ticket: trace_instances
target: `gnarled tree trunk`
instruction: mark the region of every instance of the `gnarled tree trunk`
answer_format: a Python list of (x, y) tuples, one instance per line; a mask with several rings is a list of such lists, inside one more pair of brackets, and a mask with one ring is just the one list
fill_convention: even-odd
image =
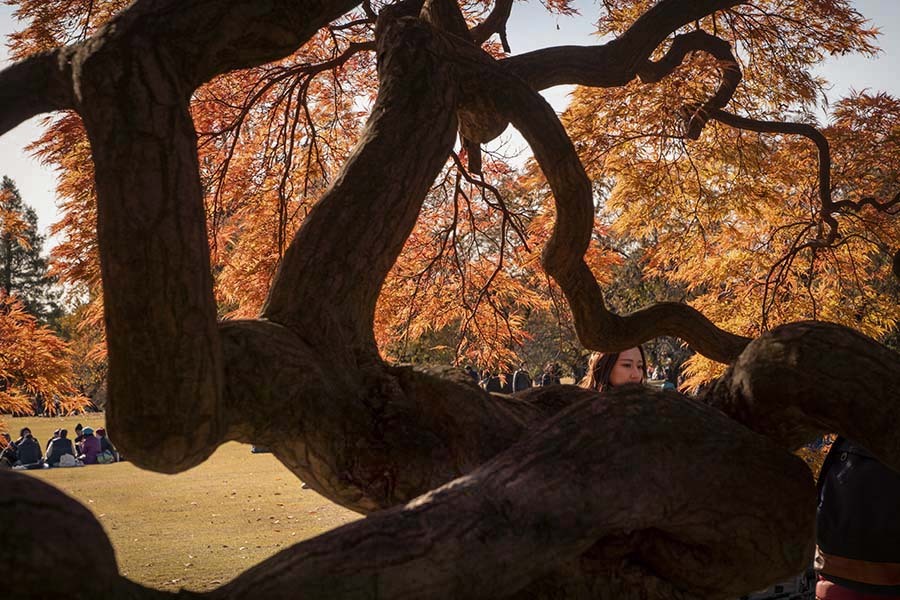
[[(592, 228), (591, 186), (563, 127), (536, 90), (563, 82), (610, 86), (663, 75), (707, 38), (693, 36), (657, 64), (649, 56), (671, 32), (711, 12), (738, 4), (735, 0), (661, 0), (617, 40), (595, 48), (552, 49), (497, 61), (471, 42), (486, 38), (483, 29), (465, 36), (455, 2), (403, 3), (381, 9), (376, 34), (380, 88), (368, 125), (337, 180), (307, 218), (285, 255), (260, 319), (216, 324), (194, 132), (187, 105), (193, 89), (216, 74), (277, 59), (301, 46), (319, 27), (353, 7), (353, 2), (199, 2), (138, 0), (86, 43), (37, 56), (0, 72), (0, 132), (37, 112), (71, 107), (81, 113), (90, 136), (96, 168), (110, 372), (109, 419), (124, 452), (140, 467), (168, 471), (187, 470), (228, 439), (267, 444), (284, 464), (323, 495), (369, 517), (283, 551), (209, 595), (218, 598), (688, 598), (730, 598), (801, 570), (811, 560), (814, 489), (809, 470), (789, 451), (829, 429), (849, 434), (893, 465), (900, 465), (896, 409), (897, 355), (844, 328), (811, 322), (786, 326), (753, 341), (722, 331), (693, 309), (677, 304), (657, 305), (627, 318), (611, 314), (584, 259)], [(707, 356), (733, 365), (704, 401), (633, 387), (602, 394), (564, 386), (532, 390), (512, 396), (486, 394), (455, 369), (424, 371), (384, 364), (375, 345), (371, 324), (380, 288), (415, 223), (425, 195), (453, 147), (457, 127), (474, 143), (496, 136), (508, 121), (520, 129), (531, 145), (557, 200), (557, 222), (542, 261), (570, 301), (582, 341), (594, 349), (622, 350), (658, 334), (677, 334)], [(0, 564), (12, 566), (7, 584), (19, 596), (43, 597), (68, 587), (59, 581), (75, 576), (119, 597), (162, 596), (119, 577), (106, 539), (83, 507), (42, 484), (13, 473), (0, 473), (0, 533)], [(86, 529), (105, 543), (102, 558), (46, 574), (42, 547), (70, 549)], [(32, 529), (29, 553), (14, 552), (22, 526)], [(739, 77), (725, 80), (714, 107), (728, 100)], [(852, 376), (860, 365), (877, 374), (873, 385)]]

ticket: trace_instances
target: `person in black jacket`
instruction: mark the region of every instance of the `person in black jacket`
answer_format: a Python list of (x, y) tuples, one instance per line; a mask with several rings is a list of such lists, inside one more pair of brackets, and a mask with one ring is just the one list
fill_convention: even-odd
[(72, 440), (67, 438), (68, 432), (66, 429), (61, 429), (58, 437), (52, 440), (48, 447), (46, 462), (51, 467), (57, 467), (61, 457), (65, 454), (69, 454), (75, 457), (75, 452)]
[(18, 458), (17, 465), (29, 469), (34, 469), (43, 468), (43, 459), (41, 447), (37, 440), (36, 441), (29, 430), (16, 445), (17, 447)]
[(815, 596), (823, 600), (849, 600), (900, 599), (900, 475), (880, 462), (864, 448), (838, 436), (825, 460), (819, 476), (818, 487), (816, 568), (819, 574)]

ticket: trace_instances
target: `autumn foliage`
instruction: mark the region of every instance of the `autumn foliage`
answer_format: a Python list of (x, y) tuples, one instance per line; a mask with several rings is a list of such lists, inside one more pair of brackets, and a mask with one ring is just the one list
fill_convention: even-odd
[(0, 301), (0, 339), (3, 351), (0, 355), (0, 413), (17, 415), (32, 414), (35, 410), (35, 399), (38, 398), (45, 414), (65, 414), (89, 405), (90, 401), (76, 390), (68, 345), (51, 330), (38, 324), (35, 318), (24, 310), (21, 302), (12, 297), (1, 296)]
[[(33, 312), (43, 309), (44, 299), (41, 294), (47, 286), (46, 266), (39, 254), (42, 239), (36, 232), (34, 212), (23, 203), (12, 180), (4, 176), (0, 193), (0, 268), (3, 284), (0, 288), (0, 414), (64, 413), (86, 406), (90, 401), (77, 391), (69, 345)], [(26, 299), (32, 300), (32, 310), (26, 308)]]
[[(808, 318), (844, 323), (878, 339), (895, 330), (899, 316), (896, 284), (886, 281), (892, 251), (900, 245), (898, 225), (889, 213), (870, 209), (839, 211), (840, 239), (824, 248), (805, 246), (823, 233), (815, 145), (801, 136), (754, 133), (710, 121), (697, 141), (685, 139), (684, 109), (715, 94), (724, 64), (698, 51), (663, 80), (649, 84), (636, 80), (619, 87), (579, 87), (563, 119), (596, 190), (596, 236), (586, 260), (602, 285), (619, 279), (626, 257), (640, 255), (641, 278), (660, 280), (726, 330), (752, 337), (778, 324)], [(376, 92), (371, 14), (359, 9), (325, 28), (295, 54), (279, 62), (220, 76), (195, 92), (191, 110), (197, 128), (200, 171), (204, 187), (217, 300), (222, 318), (251, 317), (259, 313), (286, 245), (348, 157)], [(383, 353), (396, 360), (408, 358), (410, 345), (440, 331), (449, 357), (482, 365), (511, 364), (521, 359), (523, 344), (536, 343), (528, 321), (553, 322), (571, 331), (571, 318), (560, 291), (539, 267), (539, 255), (555, 222), (551, 197), (536, 166), (485, 151), (480, 172), (469, 171), (466, 151), (462, 148), (434, 184), (414, 230), (382, 291), (374, 330)], [(876, 53), (876, 32), (847, 0), (795, 4), (769, 0), (717, 12), (692, 25), (730, 42), (743, 77), (729, 110), (756, 119), (795, 121), (819, 125), (832, 147), (832, 193), (836, 199), (889, 198), (896, 190), (900, 161), (900, 103), (889, 95), (862, 91), (823, 107), (827, 81), (810, 73), (827, 55)], [(32, 149), (59, 171), (63, 216), (55, 231), (64, 240), (53, 252), (56, 272), (67, 284), (84, 286), (93, 302), (85, 312), (91, 327), (100, 329), (102, 294), (93, 226), (96, 211), (90, 150), (77, 115), (56, 116)], [(123, 2), (48, 3), (29, 0), (11, 3), (30, 24), (12, 39), (16, 57), (85, 38), (123, 6)], [(654, 3), (617, 0), (603, 3), (597, 28), (600, 35), (619, 35)], [(718, 364), (698, 356), (690, 365), (688, 385), (696, 385), (721, 372)], [(484, 17), (489, 6), (473, 1), (461, 6), (471, 25)], [(569, 1), (546, 5), (561, 15), (575, 14)], [(487, 44), (494, 56), (506, 55), (499, 44)], [(818, 123), (822, 109), (829, 111), (827, 124)], [(613, 294), (609, 304), (631, 305)]]

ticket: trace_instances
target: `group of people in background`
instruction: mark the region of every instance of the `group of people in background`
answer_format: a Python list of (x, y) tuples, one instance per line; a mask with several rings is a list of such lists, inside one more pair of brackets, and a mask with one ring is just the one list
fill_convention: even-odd
[[(551, 361), (546, 363), (542, 371), (534, 379), (524, 364), (514, 371), (498, 374), (486, 370), (479, 373), (469, 365), (465, 367), (466, 373), (484, 389), (489, 392), (504, 393), (513, 393), (536, 386), (560, 385), (563, 375), (562, 366), (557, 362)], [(646, 381), (649, 368), (643, 348), (639, 347), (620, 353), (594, 353), (590, 355), (586, 370), (583, 366), (573, 368), (572, 375), (576, 384), (600, 391), (609, 384), (608, 377), (616, 378), (614, 362), (621, 356), (628, 358), (633, 378), (640, 371), (639, 381)], [(662, 381), (662, 389), (675, 389), (679, 378), (677, 368), (658, 364), (650, 372), (652, 380)]]
[(69, 467), (117, 462), (121, 459), (115, 447), (109, 439), (104, 428), (99, 428), (95, 431), (92, 427), (83, 427), (79, 422), (74, 429), (75, 439), (69, 438), (68, 429), (57, 429), (44, 448), (27, 427), (21, 428), (19, 439), (12, 441), (8, 433), (0, 434), (0, 468), (30, 469), (40, 469), (50, 467)]

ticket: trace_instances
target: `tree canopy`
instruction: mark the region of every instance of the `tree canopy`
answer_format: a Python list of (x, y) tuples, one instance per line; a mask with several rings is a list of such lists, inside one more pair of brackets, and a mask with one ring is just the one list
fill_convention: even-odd
[[(875, 32), (847, 0), (741, 2), (737, 0), (605, 0), (600, 8), (597, 45), (551, 47), (515, 55), (515, 31), (506, 31), (512, 1), (403, 0), (395, 3), (247, 1), (21, 2), (14, 3), (31, 24), (12, 40), (19, 61), (0, 73), (0, 134), (33, 115), (59, 110), (35, 149), (61, 170), (65, 243), (56, 256), (64, 277), (86, 284), (102, 302), (109, 362), (108, 422), (125, 454), (142, 467), (170, 472), (195, 466), (227, 439), (269, 445), (281, 461), (322, 495), (372, 517), (286, 550), (212, 593), (220, 597), (508, 597), (735, 597), (802, 569), (811, 558), (814, 486), (808, 469), (791, 451), (826, 432), (842, 432), (893, 466), (900, 465), (897, 356), (875, 340), (896, 327), (897, 222), (900, 103), (886, 94), (860, 92), (838, 102), (826, 127), (815, 120), (825, 83), (811, 71), (827, 54), (875, 53)], [(563, 385), (509, 396), (485, 394), (457, 369), (399, 367), (384, 359), (393, 342), (438, 329), (457, 329), (456, 357), (479, 362), (513, 361), (535, 310), (572, 324), (583, 346), (615, 352), (660, 335), (678, 336), (696, 350), (696, 381), (718, 375), (701, 399), (628, 387), (600, 394)], [(610, 298), (614, 274), (638, 255), (643, 276), (684, 292), (623, 315), (637, 294)], [(70, 567), (92, 573), (94, 585), (138, 596), (159, 595), (127, 583), (110, 560)], [(486, 145), (512, 124), (535, 156), (523, 170)], [(537, 92), (561, 83), (579, 86), (561, 119)], [(32, 481), (0, 474), (50, 507), (70, 503)], [(13, 589), (57, 589), (21, 565)], [(572, 6), (561, 0), (544, 3), (550, 13), (570, 14)], [(93, 527), (84, 517), (64, 531)]]

